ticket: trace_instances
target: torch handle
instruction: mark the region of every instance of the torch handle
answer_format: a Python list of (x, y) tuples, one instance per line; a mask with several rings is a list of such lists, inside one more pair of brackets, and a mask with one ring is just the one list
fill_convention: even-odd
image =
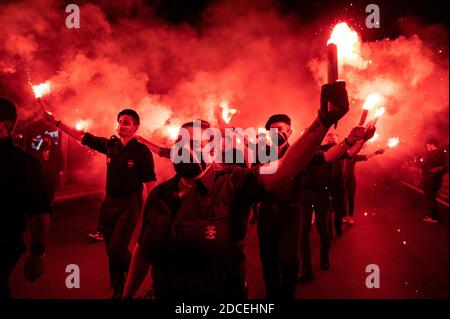
[[(327, 69), (328, 83), (333, 83), (337, 81), (338, 79), (338, 64), (337, 51), (337, 47), (335, 44), (331, 43), (327, 45)], [(331, 110), (336, 107), (330, 103), (328, 103), (328, 110)], [(337, 126), (337, 122), (336, 122), (334, 127), (336, 128)]]
[(360, 119), (359, 126), (363, 126), (367, 117), (368, 113), (368, 110), (364, 109)]

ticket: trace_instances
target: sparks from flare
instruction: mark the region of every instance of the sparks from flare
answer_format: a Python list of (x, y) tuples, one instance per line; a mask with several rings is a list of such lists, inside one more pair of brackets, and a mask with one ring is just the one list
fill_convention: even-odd
[(387, 145), (389, 148), (393, 148), (397, 146), (399, 143), (399, 138), (397, 137), (393, 137), (388, 140)]
[(168, 134), (171, 139), (175, 140), (177, 138), (178, 134), (180, 128), (178, 126), (172, 125), (168, 125), (170, 126), (166, 126), (166, 129)]
[(75, 125), (76, 130), (81, 131), (83, 131), (89, 128), (90, 124), (90, 121), (88, 120), (78, 120)]
[(337, 45), (338, 51), (338, 57), (339, 65), (349, 64), (354, 66), (363, 67), (367, 64), (363, 62), (360, 52), (361, 50), (361, 41), (359, 36), (357, 32), (350, 28), (347, 23), (343, 22), (338, 24), (334, 27), (327, 44), (333, 43)]
[(32, 87), (34, 94), (36, 98), (40, 98), (45, 95), (49, 94), (51, 92), (52, 86), (50, 81), (47, 81), (37, 85), (32, 85)]
[[(380, 105), (383, 101), (383, 97), (378, 93), (373, 93), (369, 95), (368, 96), (363, 105), (363, 109), (366, 110), (370, 110)], [(384, 109), (383, 112), (384, 114)]]
[(237, 114), (237, 110), (229, 107), (229, 103), (226, 101), (221, 101), (219, 105), (222, 110), (222, 118), (225, 123), (229, 124), (233, 115)]

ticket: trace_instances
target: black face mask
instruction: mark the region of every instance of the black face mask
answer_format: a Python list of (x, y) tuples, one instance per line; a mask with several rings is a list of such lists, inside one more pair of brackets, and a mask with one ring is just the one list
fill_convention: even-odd
[(190, 162), (188, 163), (181, 162), (177, 163), (173, 163), (173, 166), (177, 174), (178, 175), (183, 178), (193, 178), (201, 174), (206, 168), (206, 164), (203, 159), (203, 157), (202, 156), (200, 164), (194, 161), (191, 153), (190, 158)]
[(283, 146), (287, 141), (287, 137), (285, 133), (282, 133), (278, 132), (277, 135), (272, 135), (271, 138), (274, 144), (274, 145), (279, 146)]

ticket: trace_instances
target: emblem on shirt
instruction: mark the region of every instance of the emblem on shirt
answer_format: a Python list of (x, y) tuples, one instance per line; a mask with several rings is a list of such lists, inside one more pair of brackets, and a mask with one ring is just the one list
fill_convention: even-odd
[(127, 162), (129, 168), (133, 168), (135, 165), (135, 161), (133, 160), (128, 160), (128, 164)]
[(215, 226), (211, 225), (207, 225), (205, 229), (205, 235), (206, 239), (211, 240), (216, 238), (216, 233)]

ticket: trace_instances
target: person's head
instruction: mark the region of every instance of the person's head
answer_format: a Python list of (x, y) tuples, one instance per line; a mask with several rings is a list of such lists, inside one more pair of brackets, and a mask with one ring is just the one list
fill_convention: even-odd
[(338, 143), (338, 139), (337, 134), (333, 133), (328, 133), (326, 136), (325, 140), (326, 144), (336, 144)]
[[(206, 121), (200, 119), (190, 122), (185, 123), (181, 126), (179, 134), (175, 143), (180, 143), (178, 155), (182, 156), (182, 149), (187, 150), (187, 154), (189, 154), (189, 158), (188, 162), (182, 161), (178, 163), (174, 162), (173, 164), (176, 172), (180, 177), (187, 178), (194, 178), (201, 174), (210, 164), (206, 162), (201, 154), (204, 147), (211, 142), (211, 139), (203, 135), (204, 130), (211, 128), (210, 124)], [(195, 128), (200, 128), (199, 132), (194, 132)], [(197, 138), (197, 133), (199, 133)]]
[(426, 140), (426, 147), (428, 151), (431, 151), (437, 149), (439, 147), (439, 143), (437, 139), (432, 137), (431, 137)]
[(118, 135), (122, 138), (129, 138), (133, 137), (138, 129), (140, 124), (140, 120), (139, 116), (137, 112), (131, 109), (125, 109), (118, 113), (117, 120), (118, 123), (117, 127), (117, 131)]
[(6, 137), (11, 135), (17, 119), (17, 112), (16, 107), (12, 102), (7, 99), (0, 97), (0, 138)]
[(267, 122), (265, 126), (266, 130), (270, 131), (270, 129), (277, 129), (279, 133), (275, 136), (271, 136), (271, 141), (278, 141), (274, 143), (277, 144), (279, 148), (286, 147), (288, 140), (292, 133), (291, 124), (291, 119), (285, 114), (275, 114), (270, 117)]

